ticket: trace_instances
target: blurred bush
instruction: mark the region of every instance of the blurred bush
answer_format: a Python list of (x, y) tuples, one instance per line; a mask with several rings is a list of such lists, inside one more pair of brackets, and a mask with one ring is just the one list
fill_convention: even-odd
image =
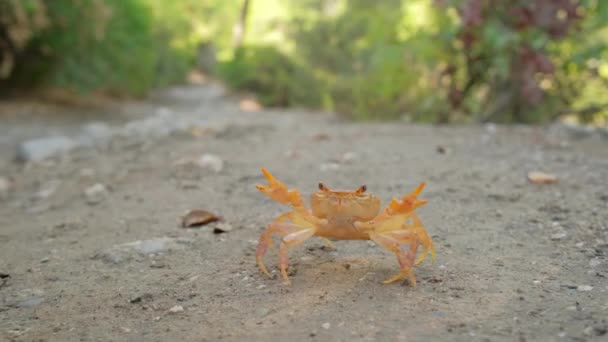
[[(363, 0), (292, 0), (288, 2), (290, 14), (271, 29), (283, 32), (283, 40), (274, 46), (277, 55), (281, 53), (281, 63), (275, 63), (260, 57), (240, 63), (241, 54), (225, 65), (226, 75), (247, 75), (248, 82), (238, 85), (258, 92), (272, 105), (296, 104), (316, 105), (319, 98), (324, 107), (362, 119), (387, 119), (402, 118), (408, 120), (441, 122), (468, 121), (540, 122), (571, 114), (585, 121), (607, 122), (608, 99), (599, 95), (608, 91), (608, 2), (600, 0), (529, 0), (500, 1), (478, 0), (389, 0), (374, 2)], [(308, 91), (320, 92), (319, 96), (293, 98), (294, 92), (285, 92), (293, 84), (307, 87)], [(289, 59), (303, 72), (284, 72), (285, 66), (290, 64)], [(257, 42), (250, 36), (246, 48), (254, 48)]]
[(315, 82), (307, 70), (272, 46), (250, 46), (236, 49), (233, 58), (219, 66), (218, 75), (226, 81), (228, 85), (236, 89), (253, 91), (259, 94), (259, 99), (262, 104), (272, 106), (279, 106), (306, 105), (318, 108), (321, 104)]
[[(187, 71), (198, 63), (236, 89), (255, 91), (266, 106), (303, 106), (337, 111), (359, 119), (398, 119), (433, 122), (496, 121), (505, 122), (541, 122), (568, 116), (584, 121), (605, 124), (608, 118), (608, 64), (608, 1), (599, 0), (281, 0), (0, 0), (0, 88), (45, 86), (120, 94), (143, 94), (149, 89), (181, 80)], [(213, 55), (216, 51), (219, 62), (216, 70)], [(238, 40), (233, 35), (233, 28), (238, 28)]]
[(83, 93), (94, 91), (118, 95), (141, 95), (153, 87), (162, 86), (183, 79), (186, 72), (190, 70), (196, 61), (196, 47), (206, 36), (214, 32), (198, 30), (196, 24), (213, 14), (218, 20), (222, 17), (218, 11), (222, 6), (213, 6), (214, 11), (204, 11), (209, 4), (191, 0), (164, 1), (160, 0), (0, 0), (0, 86), (6, 88), (59, 87)]

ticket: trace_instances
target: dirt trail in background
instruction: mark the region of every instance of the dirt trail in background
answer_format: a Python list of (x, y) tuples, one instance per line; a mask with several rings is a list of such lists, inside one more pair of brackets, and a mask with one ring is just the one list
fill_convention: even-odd
[[(302, 112), (247, 112), (220, 94), (208, 96), (209, 88), (184, 88), (161, 100), (138, 107), (141, 113), (123, 116), (128, 119), (145, 117), (146, 110), (162, 106), (176, 115), (205, 118), (206, 124), (152, 139), (115, 137), (101, 147), (77, 149), (54, 161), (23, 166), (11, 162), (7, 147), (0, 168), (0, 176), (11, 182), (0, 198), (0, 272), (8, 276), (0, 280), (0, 340), (97, 341), (231, 341), (248, 340), (271, 341), (362, 341), (601, 340), (607, 338), (608, 320), (608, 143), (596, 138), (574, 139), (560, 131), (546, 128), (486, 126), (435, 127), (400, 124), (345, 123), (326, 115)], [(337, 251), (326, 248), (322, 240), (316, 238), (290, 251), (292, 287), (283, 286), (278, 279), (266, 279), (256, 267), (254, 257), (257, 239), (264, 226), (286, 209), (260, 195), (253, 185), (263, 181), (259, 168), (266, 167), (279, 179), (308, 195), (320, 180), (334, 188), (354, 188), (362, 184), (385, 201), (412, 191), (421, 180), (428, 183), (421, 197), (430, 202), (418, 211), (437, 247), (436, 264), (426, 261), (415, 269), (419, 287), (380, 284), (398, 270), (394, 255), (363, 241), (336, 241)], [(179, 219), (187, 210), (201, 207), (223, 216), (224, 234), (213, 233), (216, 224), (194, 229), (179, 228)], [(526, 172), (536, 170), (551, 172), (560, 178), (557, 184), (538, 186), (527, 183)], [(196, 158), (204, 154), (217, 155), (223, 162), (186, 163), (184, 158)], [(13, 146), (21, 136), (18, 129), (32, 123), (15, 121), (11, 129)], [(276, 248), (266, 258), (267, 265), (277, 268)]]

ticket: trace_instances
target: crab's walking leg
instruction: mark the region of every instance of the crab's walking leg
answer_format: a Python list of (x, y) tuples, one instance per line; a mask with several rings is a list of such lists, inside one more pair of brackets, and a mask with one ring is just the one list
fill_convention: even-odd
[(266, 230), (260, 236), (256, 253), (256, 260), (258, 265), (262, 271), (264, 273), (271, 278), (273, 277), (268, 271), (263, 261), (263, 258), (267, 252), (268, 248), (272, 245), (272, 234), (278, 234), (284, 236), (297, 231), (292, 224), (282, 222), (288, 217), (290, 213), (288, 213), (280, 216), (272, 223), (268, 226)]
[[(396, 254), (399, 263), (401, 268), (401, 272), (386, 280), (382, 283), (388, 284), (401, 279), (406, 278), (409, 280), (412, 286), (416, 287), (416, 280), (412, 270), (419, 245), (419, 241), (415, 236), (407, 231), (399, 231), (400, 234), (394, 234), (393, 232), (381, 233), (370, 233), (370, 238), (381, 246)], [(403, 243), (409, 243), (409, 248), (407, 252), (404, 252), (399, 245)]]
[(288, 247), (292, 247), (301, 243), (305, 241), (309, 238), (313, 236), (315, 232), (315, 228), (305, 228), (307, 229), (300, 230), (285, 236), (282, 240), (279, 250), (279, 267), (285, 284), (290, 284), (289, 278), (287, 273), (288, 261), (288, 256), (287, 251)]
[[(432, 240), (424, 228), (422, 222), (418, 216), (413, 212), (411, 217), (413, 222), (412, 225), (405, 226), (407, 232), (413, 232), (419, 240), (423, 247), (420, 255), (414, 264), (416, 265), (420, 264), (424, 259), (429, 249), (431, 253), (431, 259), (434, 264), (436, 253), (434, 245)], [(397, 233), (402, 231), (395, 231), (396, 235)]]

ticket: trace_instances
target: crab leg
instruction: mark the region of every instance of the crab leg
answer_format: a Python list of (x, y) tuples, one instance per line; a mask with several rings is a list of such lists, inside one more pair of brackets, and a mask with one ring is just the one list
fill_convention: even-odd
[(265, 231), (261, 235), (259, 239), (258, 246), (256, 252), (256, 260), (258, 265), (262, 272), (266, 274), (268, 277), (272, 278), (272, 276), (265, 266), (263, 259), (268, 249), (272, 244), (272, 233), (283, 235), (284, 236), (297, 231), (292, 224), (280, 222), (285, 219), (283, 217), (288, 215), (289, 213), (282, 215), (269, 225)]
[(307, 228), (290, 234), (283, 237), (279, 250), (279, 267), (285, 284), (290, 284), (289, 278), (287, 273), (288, 261), (288, 256), (287, 251), (288, 247), (292, 247), (301, 243), (302, 243), (314, 235), (316, 229), (312, 228)]
[[(401, 272), (386, 280), (382, 283), (388, 284), (401, 279), (407, 278), (414, 288), (416, 285), (416, 280), (412, 270), (414, 264), (414, 260), (416, 256), (419, 243), (418, 239), (412, 234), (393, 234), (393, 232), (387, 233), (370, 233), (370, 238), (384, 248), (396, 254), (399, 263), (401, 268)], [(404, 252), (399, 245), (403, 243), (409, 243), (409, 248), (407, 252)]]

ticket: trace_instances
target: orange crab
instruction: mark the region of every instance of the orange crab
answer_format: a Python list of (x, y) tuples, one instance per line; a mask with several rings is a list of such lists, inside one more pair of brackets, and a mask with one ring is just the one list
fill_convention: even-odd
[[(282, 235), (279, 251), (279, 268), (285, 283), (290, 284), (287, 272), (288, 262), (287, 249), (305, 241), (312, 236), (318, 236), (326, 240), (332, 248), (334, 246), (329, 239), (342, 240), (370, 240), (396, 254), (401, 271), (383, 283), (387, 284), (407, 277), (412, 286), (416, 285), (415, 277), (412, 271), (412, 267), (422, 262), (429, 250), (434, 262), (435, 250), (432, 241), (414, 210), (428, 202), (424, 200), (419, 200), (418, 196), (425, 184), (421, 183), (415, 191), (405, 196), (400, 200), (394, 198), (384, 210), (380, 211), (381, 202), (376, 196), (367, 193), (365, 184), (354, 191), (338, 191), (330, 189), (322, 183), (319, 183), (319, 190), (311, 195), (311, 210), (307, 209), (298, 189), (288, 189), (286, 185), (277, 180), (263, 167), (262, 172), (268, 181), (268, 186), (256, 185), (257, 189), (275, 201), (291, 206), (293, 210), (281, 215), (274, 220), (260, 236), (256, 254), (256, 259), (261, 271), (272, 278), (262, 259), (272, 243), (272, 234)], [(420, 256), (414, 261), (420, 244), (422, 248)], [(406, 253), (401, 248), (401, 244), (407, 244), (409, 247)]]

